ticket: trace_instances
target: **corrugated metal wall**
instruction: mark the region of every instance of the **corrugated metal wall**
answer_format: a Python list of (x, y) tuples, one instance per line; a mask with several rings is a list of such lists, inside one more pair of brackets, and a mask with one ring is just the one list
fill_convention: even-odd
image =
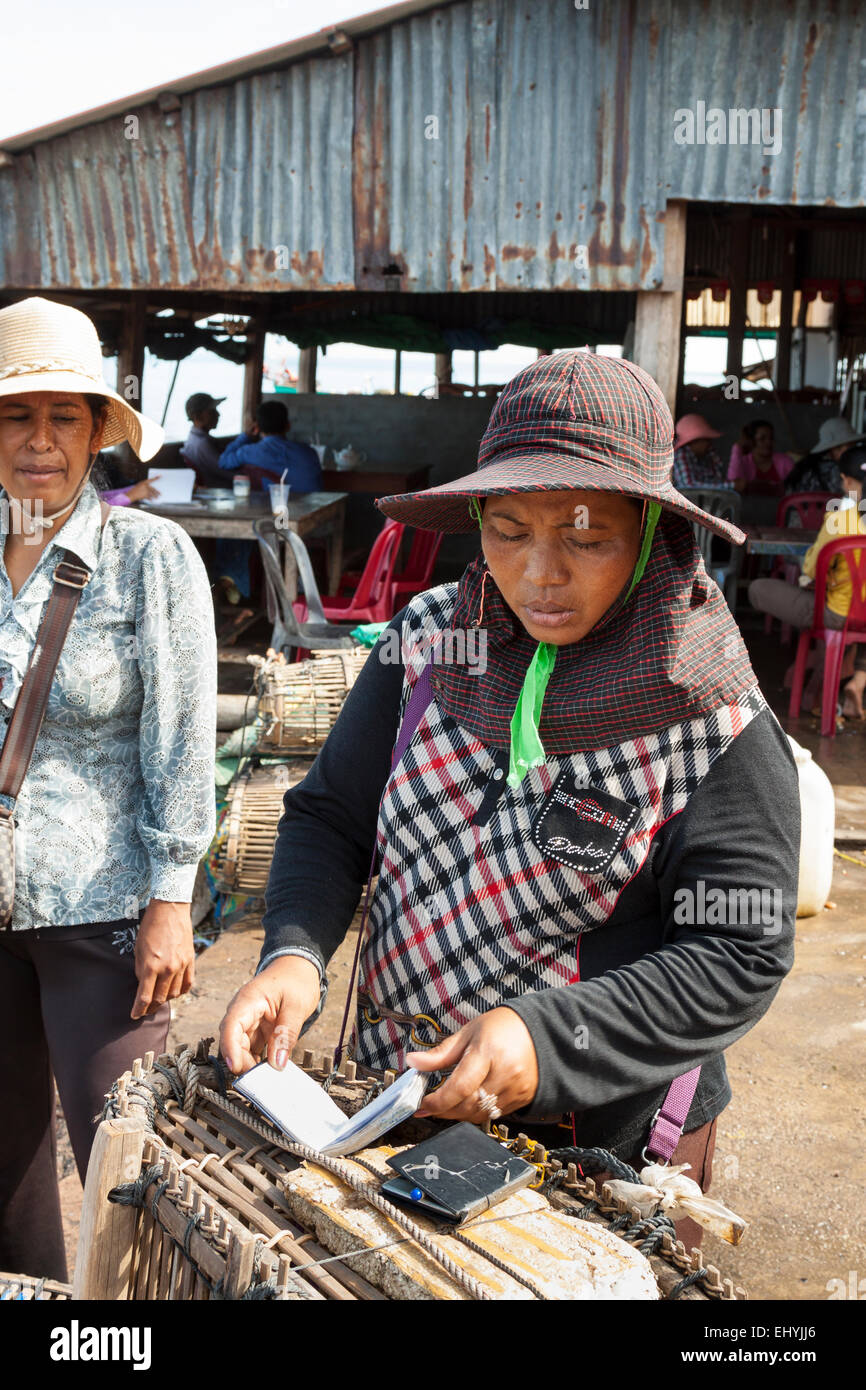
[[(33, 147), (0, 172), (0, 282), (18, 287), (91, 288), (399, 289), (412, 291), (653, 289), (661, 283), (665, 200), (855, 205), (866, 203), (866, 32), (860, 0), (745, 0), (607, 0), (576, 10), (574, 0), (457, 0), (358, 39), (351, 54), (317, 57), (182, 97), (181, 113), (139, 110), (139, 139), (127, 139), (120, 119), (93, 125)], [(767, 155), (762, 144), (700, 143), (701, 119), (692, 145), (676, 143), (677, 111), (781, 108), (781, 147)]]

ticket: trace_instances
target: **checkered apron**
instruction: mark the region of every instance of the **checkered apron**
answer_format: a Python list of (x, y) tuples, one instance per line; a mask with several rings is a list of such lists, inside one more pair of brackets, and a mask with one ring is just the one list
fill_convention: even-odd
[[(719, 757), (766, 704), (755, 685), (705, 715), (613, 745), (554, 758), (529, 773), (515, 790), (507, 787), (493, 753), (432, 700), (384, 789), (377, 832), (381, 868), (361, 957), (360, 992), (371, 1001), (360, 1007), (351, 1051), (356, 1060), (369, 1069), (404, 1068), (404, 1052), (439, 1040), (435, 1027), (449, 1034), (477, 1015), (524, 993), (567, 985), (577, 979), (576, 950), (580, 935), (605, 925), (623, 889), (642, 868), (655, 830), (683, 809)], [(437, 633), (450, 626), (458, 586), (448, 585), (418, 596), (405, 611), (402, 636), (405, 671), (401, 716)], [(376, 1006), (418, 1020), (413, 1026), (379, 1013)], [(563, 823), (577, 828), (573, 837), (560, 833)]]

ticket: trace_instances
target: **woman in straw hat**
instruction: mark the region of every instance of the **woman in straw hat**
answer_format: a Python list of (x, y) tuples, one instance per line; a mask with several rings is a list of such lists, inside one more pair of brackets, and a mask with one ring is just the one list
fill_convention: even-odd
[[(162, 518), (101, 504), (89, 475), (99, 447), (127, 440), (142, 460), (154, 456), (163, 432), (102, 382), (100, 341), (91, 320), (72, 308), (34, 297), (0, 310), (0, 741), (0, 815), (14, 811), (14, 903), (0, 936), (0, 1050), (5, 1059), (0, 1084), (0, 1268), (64, 1279), (66, 1267), (56, 1179), (52, 1072), (57, 1082), (80, 1175), (85, 1173), (97, 1113), (113, 1080), (147, 1049), (163, 1051), (170, 1017), (168, 1001), (189, 989), (194, 971), (190, 902), (196, 867), (214, 832), (212, 763), (215, 726), (215, 646), (212, 605), (204, 567), (184, 531)], [(44, 612), (60, 582), (80, 591), (49, 692), (46, 712), (16, 800), (7, 790), (16, 768), (10, 767), (21, 719), (13, 719)]]
[(725, 599), (704, 570), (692, 522), (741, 544), (738, 528), (700, 510), (671, 485), (672, 417), (656, 384), (633, 364), (573, 351), (540, 360), (512, 379), (498, 399), (481, 445), (477, 472), (429, 491), (381, 500), (385, 514), (419, 527), (461, 533), (480, 524), (482, 552), (459, 580), (417, 596), (393, 621), (364, 667), (325, 746), (304, 782), (287, 793), (267, 894), (266, 937), (258, 974), (232, 1001), (222, 1027), (223, 1052), (234, 1071), (246, 1070), (263, 1051), (278, 1068), (319, 1006), (328, 961), (347, 933), (376, 844), (379, 875), (363, 937), (353, 1055), (365, 1074), (408, 1065), (447, 1076), (418, 1113), (448, 1121), (512, 1115), (549, 1144), (602, 1145), (639, 1164), (641, 1152), (692, 1164), (694, 1178), (708, 1181), (715, 1120), (730, 1096), (722, 1052), (763, 1015), (791, 963), (799, 845), (799, 784), (787, 740), (762, 696)]

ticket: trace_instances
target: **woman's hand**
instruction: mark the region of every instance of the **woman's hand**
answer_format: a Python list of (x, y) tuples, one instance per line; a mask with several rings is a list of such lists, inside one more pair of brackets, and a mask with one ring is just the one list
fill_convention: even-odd
[(284, 1069), (305, 1022), (317, 1009), (320, 997), (320, 979), (318, 970), (313, 962), (301, 956), (284, 956), (278, 958), (239, 990), (230, 1004), (220, 1026), (220, 1050), (230, 1070), (236, 1074), (245, 1072), (257, 1063), (262, 1053), (267, 1050), (267, 1061), (277, 1069)]
[(161, 475), (155, 475), (154, 479), (146, 479), (142, 480), (126, 490), (130, 502), (159, 497), (161, 492), (152, 484), (158, 480)]
[(166, 1001), (183, 995), (191, 988), (194, 976), (194, 949), (190, 904), (152, 899), (144, 912), (138, 932), (135, 949), (135, 968), (138, 981), (138, 989), (131, 1013), (133, 1020), (155, 1013)]
[(529, 1030), (516, 1012), (506, 1007), (497, 1007), (477, 1017), (435, 1048), (406, 1055), (406, 1064), (422, 1072), (455, 1068), (436, 1092), (427, 1095), (418, 1110), (417, 1115), (481, 1123), (488, 1118), (496, 1118), (489, 1107), (482, 1106), (478, 1088), (494, 1099), (499, 1114), (509, 1114), (522, 1108), (532, 1100), (538, 1088), (538, 1067), (536, 1053)]

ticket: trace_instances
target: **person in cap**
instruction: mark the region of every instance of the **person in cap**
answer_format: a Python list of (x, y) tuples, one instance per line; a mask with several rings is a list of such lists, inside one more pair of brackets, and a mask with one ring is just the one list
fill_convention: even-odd
[(724, 465), (716, 450), (712, 446), (712, 441), (721, 436), (700, 414), (686, 414), (676, 424), (673, 483), (679, 489), (725, 488), (729, 486)]
[(844, 417), (833, 417), (821, 423), (817, 440), (811, 451), (796, 463), (785, 482), (787, 493), (817, 491), (835, 495), (841, 491), (842, 483), (838, 463), (842, 456), (852, 445), (862, 442), (866, 436), (857, 433)]
[[(701, 510), (671, 484), (672, 421), (658, 385), (634, 364), (577, 351), (541, 359), (509, 381), (493, 408), (475, 473), (420, 493), (381, 499), (383, 512), (412, 526), (459, 534), (481, 526), (481, 552), (461, 578), (415, 597), (381, 634), (310, 773), (287, 794), (270, 874), (259, 972), (235, 996), (222, 1023), (222, 1051), (233, 1071), (244, 1071), (263, 1053), (279, 1068), (322, 1003), (328, 962), (348, 932), (375, 849), (378, 878), (363, 939), (352, 1054), (363, 1076), (409, 1065), (446, 1077), (418, 1111), (438, 1122), (507, 1116), (552, 1147), (600, 1145), (637, 1164), (671, 1085), (687, 1075), (687, 1103), (673, 1128), (648, 1151), (693, 1164), (692, 1177), (708, 1182), (716, 1117), (731, 1098), (722, 1053), (765, 1013), (792, 960), (800, 820), (797, 774), (787, 741), (761, 693), (725, 598), (707, 575), (693, 531), (694, 522), (737, 544), (745, 538), (736, 527)], [(745, 893), (753, 907), (738, 913), (733, 901)]]
[[(205, 569), (186, 532), (165, 518), (101, 504), (90, 474), (100, 447), (127, 441), (141, 460), (151, 459), (162, 443), (162, 431), (102, 381), (100, 344), (92, 320), (74, 308), (33, 297), (0, 310), (0, 816), (14, 815), (14, 891), (10, 919), (5, 887), (0, 941), (0, 1112), (0, 1268), (65, 1280), (66, 1264), (55, 1167), (54, 1084), (56, 1078), (79, 1174), (84, 1179), (98, 1112), (113, 1081), (147, 1050), (164, 1051), (172, 1000), (190, 989), (194, 965), (190, 904), (197, 865), (212, 839), (216, 674), (213, 610)], [(63, 584), (80, 591), (48, 695), (46, 712), (16, 800), (13, 792), (21, 723), (12, 721), (51, 591)]]
[(191, 423), (191, 428), (182, 449), (183, 458), (191, 467), (199, 469), (204, 474), (220, 466), (221, 449), (209, 434), (219, 423), (219, 406), (226, 398), (215, 398), (205, 392), (195, 392), (185, 402), (185, 412)]

